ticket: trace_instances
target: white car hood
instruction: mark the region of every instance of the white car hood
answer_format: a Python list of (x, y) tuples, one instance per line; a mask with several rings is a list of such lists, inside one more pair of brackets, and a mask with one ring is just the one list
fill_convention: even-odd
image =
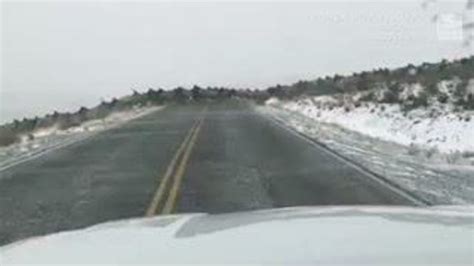
[(151, 263), (156, 264), (183, 263), (217, 263), (302, 264), (418, 264), (472, 265), (474, 261), (474, 207), (465, 207), (409, 208), (401, 207), (306, 207), (278, 209), (218, 215), (192, 214), (154, 217), (106, 223), (80, 230), (65, 232), (14, 243), (0, 248), (0, 265), (31, 263), (40, 264), (129, 264)]

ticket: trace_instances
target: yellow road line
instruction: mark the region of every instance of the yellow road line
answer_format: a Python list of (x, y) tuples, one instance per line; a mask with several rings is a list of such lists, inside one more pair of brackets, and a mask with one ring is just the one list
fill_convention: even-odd
[(204, 117), (199, 122), (197, 128), (194, 132), (191, 140), (188, 145), (178, 168), (175, 175), (173, 186), (171, 187), (169, 195), (162, 212), (162, 214), (168, 214), (172, 213), (174, 208), (176, 204), (176, 201), (181, 183), (186, 169), (187, 163), (190, 157), (190, 155), (195, 144), (203, 123)]
[(175, 154), (172, 160), (168, 166), (164, 176), (156, 192), (155, 193), (153, 198), (144, 216), (150, 217), (155, 215), (159, 204), (164, 195), (166, 187), (169, 181), (171, 176), (180, 156), (183, 152), (199, 123), (198, 120), (191, 128)]

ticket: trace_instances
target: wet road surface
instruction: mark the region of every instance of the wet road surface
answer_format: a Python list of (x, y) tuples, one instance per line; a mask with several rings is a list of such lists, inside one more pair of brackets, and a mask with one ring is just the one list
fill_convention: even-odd
[(56, 150), (34, 159), (0, 172), (0, 245), (33, 236), (85, 227), (102, 222), (126, 218), (192, 212), (220, 213), (292, 206), (313, 205), (413, 205), (412, 201), (380, 184), (355, 167), (335, 158), (325, 150), (313, 145), (254, 111), (249, 104), (238, 101), (169, 106), (162, 110), (129, 122), (121, 127), (102, 132), (84, 141)]

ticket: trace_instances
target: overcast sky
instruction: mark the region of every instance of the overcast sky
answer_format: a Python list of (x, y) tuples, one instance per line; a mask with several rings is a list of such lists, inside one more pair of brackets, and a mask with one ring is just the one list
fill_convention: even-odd
[(145, 90), (149, 87), (171, 89), (179, 85), (188, 86), (195, 84), (258, 88), (264, 88), (271, 85), (292, 83), (302, 79), (314, 79), (323, 75), (338, 73), (343, 74), (380, 67), (393, 67), (445, 58), (459, 58), (473, 53), (472, 47), (464, 47), (460, 41), (441, 41), (431, 17), (438, 12), (460, 12), (464, 2), (433, 5), (427, 10), (421, 7), (421, 0), (408, 1), (359, 1), (355, 3), (340, 1), (304, 3), (186, 3), (141, 2), (137, 3), (97, 2), (1, 2), (1, 58), (0, 123), (25, 116), (42, 115), (53, 110), (72, 111), (83, 105), (90, 106), (97, 104), (101, 98), (107, 99), (129, 93), (131, 88)]

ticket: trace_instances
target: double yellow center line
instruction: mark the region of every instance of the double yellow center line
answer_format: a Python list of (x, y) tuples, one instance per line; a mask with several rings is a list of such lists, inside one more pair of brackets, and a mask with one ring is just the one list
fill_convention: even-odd
[[(146, 211), (145, 216), (150, 217), (159, 213), (162, 214), (168, 214), (172, 213), (175, 207), (180, 187), (192, 150), (195, 145), (198, 134), (199, 135), (204, 119), (204, 114), (207, 108), (205, 108), (202, 112), (201, 116), (194, 124), (187, 134), (168, 166), (164, 176), (155, 193), (149, 206)], [(173, 182), (168, 192), (166, 190), (171, 180)], [(160, 206), (163, 206), (160, 213), (159, 210)]]

